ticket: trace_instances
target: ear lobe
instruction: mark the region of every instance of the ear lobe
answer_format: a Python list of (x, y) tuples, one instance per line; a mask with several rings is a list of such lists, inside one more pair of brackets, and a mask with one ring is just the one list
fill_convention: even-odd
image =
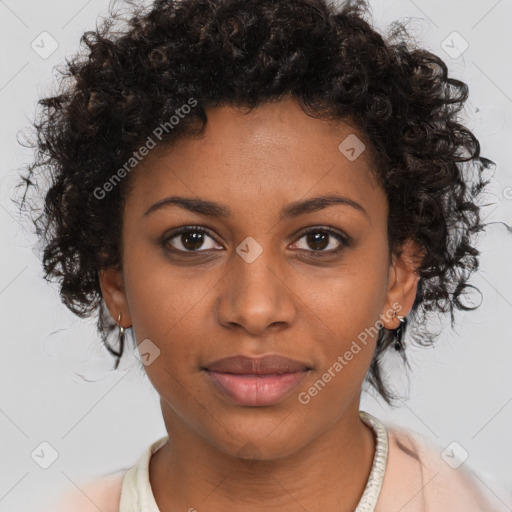
[(395, 329), (400, 323), (398, 319), (393, 315), (392, 311), (395, 310), (397, 315), (402, 316), (406, 316), (410, 311), (415, 300), (417, 291), (417, 287), (420, 277), (417, 270), (424, 256), (424, 249), (418, 244), (409, 238), (402, 246), (400, 255), (393, 255), (393, 261), (390, 269), (388, 290), (385, 307), (385, 310), (381, 316), (384, 327), (388, 329)]
[(124, 284), (122, 276), (122, 271), (113, 266), (106, 269), (100, 270), (98, 274), (99, 281), (103, 297), (106, 305), (112, 317), (116, 322), (120, 314), (122, 321), (123, 327), (129, 327), (131, 324), (131, 320), (124, 288)]

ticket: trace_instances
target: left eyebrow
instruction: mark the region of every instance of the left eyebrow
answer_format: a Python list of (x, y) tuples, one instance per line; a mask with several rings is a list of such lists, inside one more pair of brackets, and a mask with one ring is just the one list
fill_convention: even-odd
[(289, 218), (316, 211), (335, 205), (345, 205), (353, 208), (359, 211), (369, 218), (368, 214), (361, 204), (347, 197), (334, 195), (328, 196), (319, 196), (300, 201), (290, 203), (290, 204), (283, 208), (280, 218), (283, 219)]
[[(228, 218), (233, 216), (231, 209), (225, 205), (215, 202), (201, 199), (178, 196), (171, 196), (158, 201), (153, 205), (144, 213), (144, 217), (157, 210), (170, 205), (175, 205), (192, 212), (206, 216), (224, 218)], [(285, 206), (281, 212), (280, 219), (293, 218), (303, 214), (314, 212), (335, 205), (343, 205), (351, 207), (359, 211), (369, 218), (368, 214), (362, 205), (347, 197), (334, 195), (327, 196), (319, 196), (299, 201), (293, 202)]]

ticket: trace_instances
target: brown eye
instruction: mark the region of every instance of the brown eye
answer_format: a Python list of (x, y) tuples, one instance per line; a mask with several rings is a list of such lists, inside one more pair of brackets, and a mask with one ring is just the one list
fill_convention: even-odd
[[(319, 227), (310, 229), (302, 234), (299, 240), (305, 239), (305, 247), (297, 247), (301, 250), (305, 250), (311, 252), (315, 255), (331, 254), (339, 253), (346, 247), (349, 245), (347, 238), (339, 233), (329, 228), (323, 228)], [(298, 242), (293, 245), (297, 246)]]
[(315, 250), (319, 250), (324, 249), (329, 245), (329, 241), (330, 235), (324, 232), (319, 232), (311, 233), (311, 232), (306, 235), (307, 244)]
[[(171, 244), (172, 250), (178, 252), (200, 252), (209, 250), (217, 247), (215, 241), (204, 228), (189, 226), (178, 229), (169, 236), (164, 239), (162, 243), (167, 249)], [(208, 239), (214, 242), (213, 244), (208, 242)]]

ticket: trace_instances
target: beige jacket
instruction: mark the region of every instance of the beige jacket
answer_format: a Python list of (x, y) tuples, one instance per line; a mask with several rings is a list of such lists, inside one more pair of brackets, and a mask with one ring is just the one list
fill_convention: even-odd
[[(512, 496), (502, 489), (498, 489), (471, 471), (466, 462), (454, 470), (441, 456), (442, 450), (426, 441), (401, 429), (387, 427), (389, 444), (389, 450), (384, 479), (375, 512), (512, 512)], [(119, 512), (121, 498), (121, 512), (159, 512), (151, 491), (148, 468), (151, 455), (166, 441), (167, 437), (163, 437), (147, 448), (137, 464), (128, 471), (124, 470), (93, 481), (81, 487), (81, 491), (66, 494), (51, 512)], [(450, 460), (450, 450), (444, 454), (446, 460)]]

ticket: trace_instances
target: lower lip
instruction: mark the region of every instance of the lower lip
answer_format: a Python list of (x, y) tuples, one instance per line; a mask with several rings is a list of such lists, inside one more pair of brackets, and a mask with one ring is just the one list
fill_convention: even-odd
[(209, 371), (206, 372), (209, 377), (215, 386), (233, 401), (240, 405), (253, 406), (262, 406), (275, 404), (284, 398), (303, 381), (308, 372), (308, 370), (293, 373), (289, 373), (265, 375), (242, 375)]

